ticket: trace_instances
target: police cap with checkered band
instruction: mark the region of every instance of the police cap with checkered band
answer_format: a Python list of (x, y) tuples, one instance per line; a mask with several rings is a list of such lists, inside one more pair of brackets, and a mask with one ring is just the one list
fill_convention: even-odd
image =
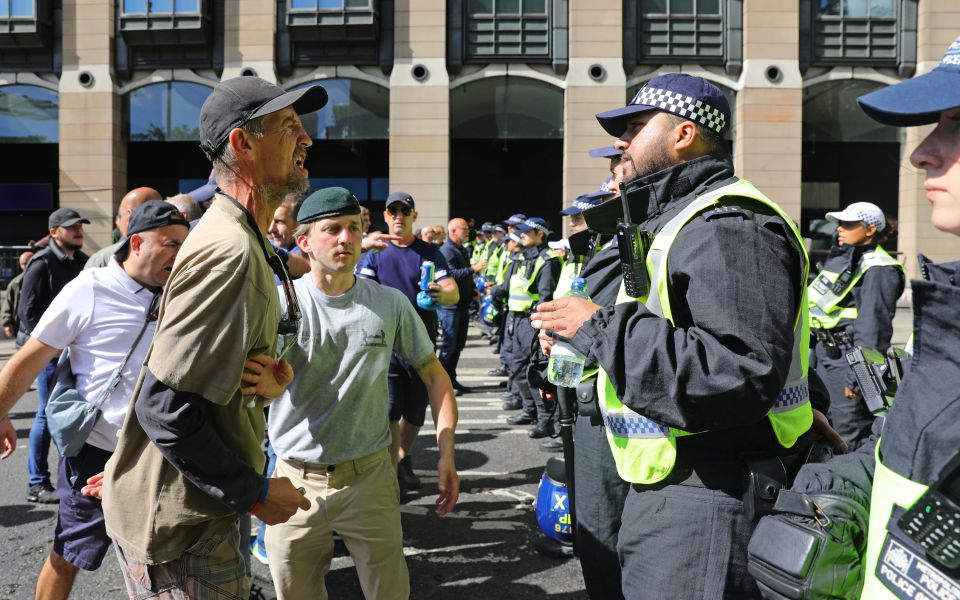
[(627, 122), (632, 115), (652, 110), (661, 110), (688, 119), (721, 135), (729, 126), (730, 118), (729, 104), (719, 88), (703, 78), (679, 73), (670, 73), (653, 78), (642, 87), (627, 106), (597, 114), (596, 118), (607, 133), (615, 137), (621, 137), (627, 128)]
[(960, 108), (960, 36), (949, 47), (937, 67), (927, 73), (865, 95), (858, 98), (858, 103), (865, 113), (873, 119), (885, 125), (907, 127), (937, 123), (943, 111)]

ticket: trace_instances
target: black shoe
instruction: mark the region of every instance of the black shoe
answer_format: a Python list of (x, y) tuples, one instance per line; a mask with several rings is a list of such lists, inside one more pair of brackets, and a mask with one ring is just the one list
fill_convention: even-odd
[(536, 422), (536, 417), (525, 413), (521, 413), (508, 418), (507, 418), (506, 422), (511, 425), (528, 425), (532, 424)]
[(522, 401), (517, 398), (513, 398), (509, 400), (504, 400), (502, 404), (502, 409), (506, 411), (510, 411), (519, 410), (522, 408)]
[(504, 401), (510, 401), (516, 398), (518, 399), (514, 393), (509, 391), (507, 391), (500, 394), (500, 399)]
[(506, 368), (502, 365), (498, 367), (487, 372), (489, 376), (506, 376), (507, 374)]
[(399, 461), (397, 470), (398, 476), (398, 481), (400, 485), (401, 491), (418, 490), (421, 486), (421, 482), (419, 478), (413, 471), (411, 457), (407, 456)]
[(464, 395), (468, 394), (473, 393), (473, 389), (463, 385), (458, 382), (454, 382), (453, 386), (456, 391), (458, 395)]
[(549, 439), (545, 441), (540, 443), (539, 447), (541, 451), (546, 452), (553, 453), (558, 452), (562, 452), (563, 448), (563, 442), (559, 439)]
[(264, 594), (263, 589), (259, 586), (251, 584), (250, 591), (249, 600), (266, 600), (266, 596)]
[(44, 483), (28, 486), (27, 501), (35, 503), (52, 504), (59, 503), (60, 499), (55, 490), (49, 482), (42, 482)]
[(552, 436), (554, 433), (554, 429), (551, 423), (536, 423), (528, 432), (529, 438), (538, 439)]

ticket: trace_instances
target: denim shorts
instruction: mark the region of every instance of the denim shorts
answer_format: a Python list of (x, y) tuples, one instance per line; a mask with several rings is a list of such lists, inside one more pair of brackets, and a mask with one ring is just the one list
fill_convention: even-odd
[(88, 478), (103, 471), (106, 463), (113, 453), (90, 445), (86, 443), (75, 457), (60, 457), (58, 471), (57, 492), (60, 499), (57, 522), (54, 535), (53, 550), (68, 562), (86, 571), (94, 571), (99, 568), (111, 544), (106, 532), (101, 501), (96, 498), (81, 495), (80, 491)]

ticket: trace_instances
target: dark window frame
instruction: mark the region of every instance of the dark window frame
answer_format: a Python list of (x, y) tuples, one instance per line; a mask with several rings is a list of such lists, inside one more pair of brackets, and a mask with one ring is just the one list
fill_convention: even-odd
[[(644, 0), (623, 0), (623, 58), (625, 70), (629, 73), (639, 64), (690, 64), (723, 66), (728, 75), (738, 76), (742, 68), (743, 0), (719, 0), (719, 13), (699, 13), (697, 0), (691, 13), (672, 12), (669, 6), (666, 13), (644, 13)], [(678, 54), (672, 50), (674, 46), (682, 44), (689, 45), (690, 41), (680, 41), (677, 37), (690, 31), (682, 31), (674, 25), (680, 21), (693, 25), (693, 44), (699, 45), (704, 43), (701, 37), (703, 25), (712, 24), (718, 40), (712, 45), (720, 45), (720, 54), (707, 53)], [(667, 36), (666, 49), (659, 51), (651, 51), (652, 39), (656, 33), (650, 30), (651, 24), (661, 24)]]
[[(818, 2), (814, 0), (800, 0), (800, 65), (802, 73), (811, 67), (857, 66), (880, 68), (896, 68), (900, 77), (910, 77), (916, 68), (917, 44), (917, 22), (918, 0), (894, 0), (893, 16), (887, 17), (836, 15), (821, 15), (817, 9)], [(856, 50), (865, 48), (867, 53), (874, 47), (890, 48), (891, 44), (882, 44), (884, 35), (892, 40), (893, 56), (864, 56)], [(824, 47), (839, 48), (840, 56), (824, 56)], [(877, 31), (885, 25), (892, 33)], [(850, 31), (858, 28), (864, 31)], [(840, 32), (830, 32), (831, 28)]]

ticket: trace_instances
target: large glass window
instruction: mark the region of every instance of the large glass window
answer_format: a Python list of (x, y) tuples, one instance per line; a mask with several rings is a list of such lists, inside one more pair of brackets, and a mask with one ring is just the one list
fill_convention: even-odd
[(0, 0), (0, 17), (11, 17), (36, 18), (35, 0)]
[(451, 137), (461, 139), (562, 139), (563, 91), (557, 87), (541, 81), (523, 77), (496, 77), (483, 79), (456, 87), (450, 91), (450, 107)]
[(722, 62), (724, 55), (724, 3), (719, 0), (640, 0), (638, 31), (639, 57), (641, 61), (664, 60), (671, 62)]
[(174, 14), (178, 13), (191, 14), (196, 14), (200, 11), (199, 0), (122, 0), (122, 12), (128, 15), (139, 14), (143, 15), (150, 14)]
[(895, 64), (898, 57), (898, 16), (900, 0), (814, 0), (813, 63), (834, 64), (852, 61), (859, 62), (877, 62)]
[(57, 93), (41, 87), (26, 85), (11, 85), (0, 87), (0, 143), (57, 143), (59, 139), (59, 103)]
[(290, 0), (289, 7), (291, 11), (302, 10), (340, 10), (359, 9), (372, 10), (372, 0)]
[(550, 40), (551, 36), (550, 7), (552, 3), (548, 0), (467, 0), (466, 22), (466, 55), (467, 59), (502, 58), (549, 58), (551, 49)]
[(201, 106), (213, 89), (207, 86), (188, 82), (171, 81), (147, 86), (134, 90), (128, 94), (127, 99), (129, 134), (129, 141), (199, 141), (199, 115)]
[(389, 138), (389, 89), (366, 81), (347, 79), (326, 79), (298, 86), (298, 88), (320, 84), (327, 92), (329, 101), (321, 110), (302, 116), (303, 125), (312, 139), (345, 140), (355, 139), (374, 140), (385, 140)]

